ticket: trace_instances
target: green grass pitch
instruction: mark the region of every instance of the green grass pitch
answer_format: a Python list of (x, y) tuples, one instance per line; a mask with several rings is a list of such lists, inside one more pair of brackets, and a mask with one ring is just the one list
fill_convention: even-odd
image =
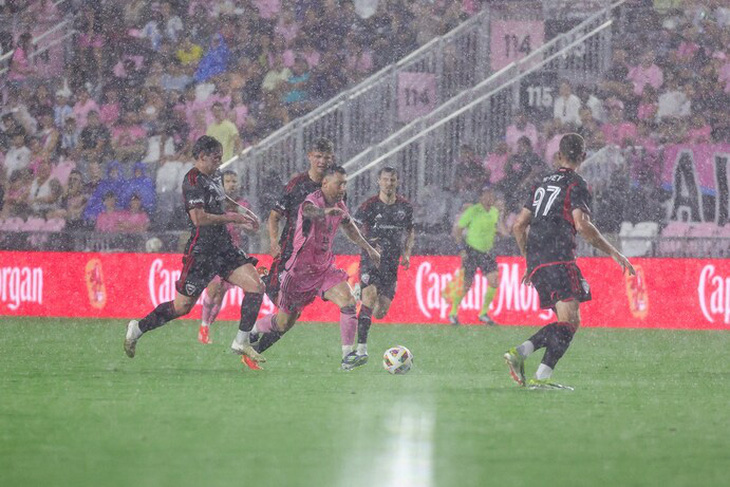
[[(373, 326), (369, 365), (351, 372), (339, 371), (339, 330), (334, 324), (300, 324), (267, 354), (266, 371), (250, 372), (227, 350), (236, 328), (233, 323), (219, 323), (212, 328), (213, 345), (203, 347), (196, 342), (197, 322), (181, 321), (152, 332), (140, 340), (137, 357), (130, 361), (122, 351), (124, 323), (114, 321), (13, 318), (2, 317), (0, 328), (0, 486), (220, 486), (224, 485), (349, 487), (394, 485), (403, 486), (676, 486), (727, 485), (730, 468), (730, 362), (727, 358), (730, 335), (726, 332), (688, 332), (653, 330), (581, 329), (556, 371), (555, 380), (574, 386), (576, 391), (527, 391), (511, 382), (500, 354), (535, 331), (533, 327)], [(415, 368), (405, 376), (391, 376), (382, 369), (381, 354), (389, 345), (406, 344), (415, 354)], [(542, 352), (528, 361), (528, 373), (534, 372)]]

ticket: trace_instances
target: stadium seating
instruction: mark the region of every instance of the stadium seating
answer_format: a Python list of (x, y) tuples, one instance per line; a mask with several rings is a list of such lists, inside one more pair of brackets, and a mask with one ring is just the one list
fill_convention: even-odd
[(657, 222), (640, 222), (634, 225), (629, 222), (623, 222), (619, 234), (621, 241), (623, 253), (628, 257), (635, 257), (651, 255), (655, 240), (658, 234), (659, 228)]

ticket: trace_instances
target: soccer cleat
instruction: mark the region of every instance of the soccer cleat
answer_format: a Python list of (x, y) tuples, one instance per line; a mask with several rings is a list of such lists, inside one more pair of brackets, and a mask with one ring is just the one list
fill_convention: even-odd
[(344, 357), (341, 364), (341, 369), (348, 371), (360, 366), (365, 365), (368, 361), (368, 355), (366, 354), (358, 355), (355, 350)]
[(495, 326), (498, 324), (492, 320), (489, 316), (489, 315), (485, 313), (480, 315), (479, 314), (478, 320), (479, 318), (479, 321), (487, 325), (491, 326)]
[(136, 345), (139, 338), (136, 334), (135, 329), (138, 331), (138, 320), (131, 320), (127, 326), (126, 334), (124, 344), (124, 350), (126, 354), (129, 358), (134, 358), (136, 351)]
[(262, 363), (266, 361), (265, 357), (259, 354), (250, 344), (251, 343), (239, 344), (235, 340), (231, 346), (231, 351), (236, 354), (244, 356), (250, 358), (252, 361)]
[(451, 325), (459, 325), (458, 315), (455, 314), (453, 315), (450, 314), (448, 318)]
[(249, 356), (243, 355), (245, 356), (242, 356), (241, 362), (246, 365), (249, 369), (254, 370), (263, 370), (263, 368), (255, 361), (248, 357)]
[(573, 387), (560, 384), (553, 382), (548, 379), (541, 380), (537, 379), (529, 379), (527, 382), (527, 388), (531, 390), (567, 390), (572, 391), (575, 389)]
[(521, 386), (525, 386), (524, 359), (517, 351), (515, 347), (513, 347), (503, 355), (505, 362), (508, 366), (512, 379)]
[(213, 343), (209, 336), (209, 327), (205, 326), (200, 326), (198, 336), (198, 341), (202, 344), (211, 344)]

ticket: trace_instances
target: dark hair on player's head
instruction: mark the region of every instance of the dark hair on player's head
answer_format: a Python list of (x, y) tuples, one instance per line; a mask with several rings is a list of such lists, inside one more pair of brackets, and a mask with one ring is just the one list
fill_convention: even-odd
[(309, 151), (311, 152), (334, 153), (334, 144), (330, 139), (322, 137), (315, 140), (311, 145)]
[(383, 166), (378, 172), (378, 177), (379, 177), (384, 173), (388, 173), (393, 175), (397, 178), (398, 177), (398, 173), (397, 169), (391, 166)]
[(324, 173), (324, 177), (327, 177), (332, 175), (337, 174), (347, 175), (347, 172), (345, 168), (339, 165), (332, 165), (328, 167), (327, 168)]
[(573, 164), (579, 164), (583, 161), (585, 154), (585, 142), (582, 136), (576, 133), (570, 133), (563, 136), (560, 141), (559, 147), (559, 151), (567, 161)]
[(197, 139), (192, 149), (193, 158), (197, 160), (201, 155), (209, 155), (214, 152), (222, 150), (222, 146), (220, 142), (212, 136), (204, 135)]
[(238, 177), (238, 175), (236, 171), (231, 169), (228, 169), (224, 171), (223, 170), (222, 175), (223, 177), (228, 176), (233, 176)]

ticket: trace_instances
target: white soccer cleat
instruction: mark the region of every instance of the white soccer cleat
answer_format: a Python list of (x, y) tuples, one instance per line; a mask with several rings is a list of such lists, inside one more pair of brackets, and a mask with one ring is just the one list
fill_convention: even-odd
[(231, 350), (234, 354), (245, 356), (258, 363), (266, 362), (266, 358), (260, 354), (252, 347), (250, 343), (239, 343), (234, 341), (231, 346)]
[(130, 358), (134, 358), (136, 351), (136, 345), (138, 340), (141, 335), (139, 328), (139, 324), (138, 320), (131, 320), (127, 326), (126, 334), (124, 344), (124, 348), (126, 355)]

